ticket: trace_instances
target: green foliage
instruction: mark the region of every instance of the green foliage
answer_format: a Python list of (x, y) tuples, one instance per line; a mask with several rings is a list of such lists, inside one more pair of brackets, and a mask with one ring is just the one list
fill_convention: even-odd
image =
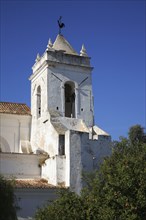
[(144, 129), (139, 125), (134, 125), (136, 126), (132, 126), (129, 130), (129, 134), (128, 132), (129, 136), (129, 140), (130, 140), (132, 144), (141, 143), (145, 142), (146, 144), (145, 139)]
[(4, 179), (4, 177), (0, 175), (0, 219), (3, 220), (17, 220), (16, 211), (15, 201), (16, 201), (15, 199), (13, 187), (14, 187), (14, 181), (11, 180), (11, 181)]
[(67, 189), (63, 189), (65, 190), (60, 190), (59, 195), (60, 197), (55, 202), (48, 206), (42, 209), (39, 209), (36, 214), (35, 219), (38, 220), (80, 220), (85, 219), (84, 217), (84, 213), (82, 201), (81, 197), (74, 193), (75, 192), (71, 192)]
[[(146, 145), (144, 139), (140, 138), (144, 135), (140, 135), (139, 128), (136, 133), (134, 128), (134, 133), (136, 141), (131, 141), (131, 136), (129, 135), (129, 139), (124, 138), (120, 137), (120, 142), (115, 143), (114, 149), (112, 155), (108, 158), (106, 158), (101, 166), (94, 179), (90, 185), (90, 187), (83, 190), (84, 199), (86, 202), (87, 212), (89, 209), (89, 215), (88, 219), (108, 220), (113, 219), (123, 220), (127, 219), (134, 220), (146, 220)], [(131, 128), (129, 133), (130, 135), (133, 128)]]
[(106, 158), (98, 171), (93, 174), (88, 174), (85, 179), (87, 184), (82, 191), (80, 196), (68, 191), (64, 191), (60, 194), (60, 198), (49, 206), (41, 210), (39, 210), (36, 216), (36, 220), (58, 220), (67, 219), (80, 220), (84, 219), (89, 220), (145, 220), (146, 218), (146, 145), (144, 137), (144, 133), (142, 128), (138, 126), (130, 127), (128, 139), (121, 137), (119, 142), (115, 142), (114, 145), (113, 151), (111, 156)]

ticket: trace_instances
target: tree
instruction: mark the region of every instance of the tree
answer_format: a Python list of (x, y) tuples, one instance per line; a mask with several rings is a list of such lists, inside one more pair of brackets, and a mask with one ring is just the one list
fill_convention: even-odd
[(16, 211), (16, 204), (15, 206), (16, 199), (14, 193), (14, 182), (15, 181), (11, 180), (12, 181), (4, 179), (4, 177), (0, 175), (0, 219), (3, 220), (17, 220)]
[(134, 220), (146, 220), (146, 145), (144, 137), (144, 133), (141, 127), (134, 126), (129, 129), (129, 134), (128, 138), (121, 137), (119, 142), (116, 142), (113, 149), (112, 155), (104, 159), (104, 161), (101, 165), (99, 170), (97, 170), (94, 174), (90, 174), (86, 175), (86, 185), (83, 189), (80, 196), (79, 196), (74, 193), (67, 191), (67, 193), (62, 193), (59, 199), (53, 203), (49, 206), (43, 209), (40, 213), (51, 215), (51, 217), (46, 218), (42, 218), (37, 216), (36, 220), (50, 220), (54, 219), (58, 220), (67, 219), (75, 219), (80, 220), (84, 219), (89, 220), (123, 220), (127, 219)]
[(38, 210), (35, 217), (36, 220), (82, 220), (86, 219), (84, 217), (83, 202), (80, 196), (79, 196), (73, 192), (72, 192), (67, 189), (63, 189), (59, 191), (59, 199), (58, 199), (50, 205)]
[[(120, 142), (117, 142), (115, 147), (111, 156), (105, 159), (91, 184), (89, 189), (84, 190), (84, 197), (87, 202), (87, 206), (89, 211), (90, 211), (88, 220), (89, 219), (107, 220), (114, 219), (123, 220), (127, 219), (134, 220), (146, 220), (146, 145), (142, 133), (140, 127), (135, 126), (130, 128), (129, 133), (128, 139), (125, 138), (121, 138)], [(91, 218), (89, 217), (94, 216)]]
[(128, 132), (129, 136), (129, 140), (130, 140), (132, 144), (137, 144), (135, 143), (142, 142), (142, 143), (145, 142), (146, 144), (145, 139), (144, 128), (143, 128), (139, 125), (134, 125), (136, 126), (132, 126), (129, 130), (129, 134)]

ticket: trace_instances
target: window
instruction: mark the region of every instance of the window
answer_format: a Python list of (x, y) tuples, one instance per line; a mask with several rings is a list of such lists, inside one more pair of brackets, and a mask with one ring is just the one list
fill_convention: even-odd
[(37, 91), (37, 118), (41, 117), (41, 88), (42, 87), (38, 86)]
[(66, 82), (65, 85), (65, 117), (69, 117), (71, 118), (73, 117), (74, 119), (75, 115), (75, 84), (72, 82)]
[(65, 155), (65, 135), (59, 135), (59, 155)]

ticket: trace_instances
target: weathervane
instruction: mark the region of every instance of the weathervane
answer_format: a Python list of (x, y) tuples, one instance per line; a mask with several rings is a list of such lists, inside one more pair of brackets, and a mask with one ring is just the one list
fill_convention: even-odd
[(62, 20), (62, 16), (60, 16), (58, 22), (59, 30), (59, 34), (61, 34), (61, 30), (64, 26), (65, 28), (65, 24), (63, 22), (62, 24), (61, 18)]

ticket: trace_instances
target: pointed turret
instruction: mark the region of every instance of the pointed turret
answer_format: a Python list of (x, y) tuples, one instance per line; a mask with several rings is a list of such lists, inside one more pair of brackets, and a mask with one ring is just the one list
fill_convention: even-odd
[(83, 56), (88, 57), (84, 44), (83, 44), (80, 52), (80, 56)]

